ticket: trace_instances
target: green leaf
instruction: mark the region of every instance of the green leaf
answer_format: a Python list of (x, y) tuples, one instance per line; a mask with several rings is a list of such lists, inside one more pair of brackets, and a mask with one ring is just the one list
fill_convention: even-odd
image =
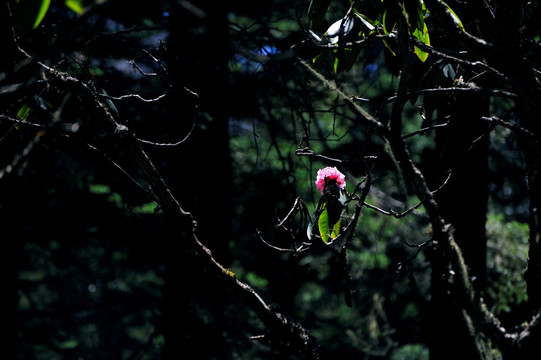
[(367, 16), (360, 13), (355, 13), (355, 14), (359, 20), (360, 19), (364, 26), (371, 32), (372, 32), (375, 30), (374, 21), (367, 17)]
[(26, 121), (30, 112), (30, 106), (27, 104), (26, 104), (22, 106), (17, 113), (17, 118), (21, 120), (22, 121)]
[(322, 58), (323, 52), (321, 52), (312, 59), (312, 63), (315, 64)]
[(463, 30), (465, 30), (463, 24), (458, 16), (452, 9), (449, 5), (442, 1), (441, 1), (447, 8), (447, 9), (454, 21), (456, 25), (460, 27)]
[(42, 0), (39, 9), (37, 16), (33, 25), (33, 29), (37, 28), (45, 16), (47, 12), (50, 5), (51, 0)]
[[(119, 111), (118, 110), (111, 99), (107, 98), (105, 98), (104, 101), (109, 107), (116, 115), (119, 115)], [(103, 89), (101, 89), (99, 90), (101, 94), (108, 96), (108, 93)]]
[(383, 15), (382, 16), (382, 20), (381, 22), (383, 26), (383, 30), (385, 35), (389, 35), (391, 33), (392, 29), (391, 30), (391, 31), (388, 30), (386, 24), (387, 11), (384, 11)]
[(328, 216), (327, 209), (323, 209), (323, 210), (320, 215), (318, 221), (318, 226), (320, 234), (321, 237), (324, 242), (327, 243), (331, 240), (330, 235), (331, 237), (331, 233), (329, 227)]
[[(389, 30), (386, 23), (387, 11), (384, 11), (381, 19), (381, 23), (383, 28), (383, 31), (385, 35), (389, 35), (391, 34), (393, 29)], [(392, 48), (388, 41), (384, 39), (382, 39), (382, 41), (385, 47), (390, 53), (392, 56), (396, 56), (396, 53)], [(394, 29), (394, 24), (393, 27)]]
[(80, 15), (85, 12), (84, 4), (83, 0), (65, 0), (65, 5), (71, 10)]
[(327, 209), (323, 208), (318, 220), (318, 226), (321, 238), (324, 242), (328, 244), (338, 237), (341, 229), (341, 221), (340, 217), (335, 224), (330, 224), (329, 221)]
[(341, 228), (341, 219), (339, 219), (334, 225), (331, 234), (332, 239), (336, 239), (339, 236)]
[(392, 56), (396, 56), (396, 53), (395, 52), (390, 45), (385, 39), (382, 39), (382, 41), (385, 47), (389, 51)]
[[(427, 26), (426, 25), (423, 20), (423, 26), (422, 30), (416, 28), (412, 35), (416, 38), (423, 43), (427, 45), (430, 45), (430, 39)], [(423, 62), (428, 58), (429, 53), (424, 51), (419, 48), (420, 47), (415, 46), (414, 49), (415, 54), (417, 55), (419, 59)]]
[[(430, 40), (427, 26), (425, 22), (425, 18), (427, 11), (427, 9), (423, 1), (419, 0), (420, 1), (406, 1), (403, 5), (403, 13), (408, 22), (410, 34), (426, 45), (430, 45)], [(414, 51), (418, 58), (424, 63), (428, 57), (428, 53), (415, 46)]]
[(443, 74), (444, 76), (454, 81), (455, 77), (456, 79), (456, 74), (451, 64), (447, 64), (442, 68)]
[(31, 30), (37, 28), (42, 21), (46, 14), (49, 8), (51, 0), (18, 0), (16, 10), (16, 19), (17, 27), (22, 30)]

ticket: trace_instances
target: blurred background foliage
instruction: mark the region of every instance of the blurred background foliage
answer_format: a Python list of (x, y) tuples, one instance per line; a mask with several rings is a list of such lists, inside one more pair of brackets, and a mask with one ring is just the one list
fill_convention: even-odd
[[(196, 118), (194, 134), (205, 137), (216, 118), (212, 108), (215, 98), (226, 98), (227, 133), (231, 174), (215, 174), (207, 191), (215, 203), (194, 203), (211, 211), (224, 195), (231, 198), (230, 236), (219, 237), (220, 249), (211, 248), (239, 278), (251, 284), (272, 306), (305, 326), (319, 341), (323, 358), (415, 360), (428, 359), (426, 322), (430, 283), (429, 253), (415, 247), (430, 238), (428, 224), (422, 208), (401, 220), (365, 208), (348, 252), (354, 307), (348, 307), (344, 301), (343, 274), (334, 254), (321, 245), (300, 253), (278, 251), (263, 243), (257, 233), (268, 243), (281, 248), (293, 248), (290, 236), (276, 227), (299, 196), (313, 212), (319, 198), (314, 182), (317, 169), (334, 164), (294, 153), (308, 145), (315, 153), (343, 161), (337, 165), (346, 173), (347, 189), (352, 192), (365, 175), (364, 157), (378, 157), (373, 165), (374, 187), (366, 201), (383, 208), (400, 210), (415, 204), (416, 199), (407, 199), (381, 142), (357, 123), (337, 94), (297, 63), (297, 56), (310, 58), (310, 49), (292, 48), (303, 40), (309, 1), (268, 0), (248, 3), (231, 1), (226, 8), (228, 66), (218, 70), (226, 75), (228, 93), (213, 93), (216, 80), (199, 71), (194, 75), (208, 94), (203, 107), (171, 99), (147, 103), (134, 98), (112, 101), (111, 108), (145, 140), (167, 143), (182, 139)], [(164, 346), (163, 315), (166, 240), (168, 231), (160, 208), (130, 182), (103, 154), (84, 147), (85, 123), (94, 121), (85, 114), (67, 107), (64, 115), (75, 128), (73, 139), (53, 138), (39, 145), (21, 175), (2, 180), (0, 204), (7, 242), (16, 242), (15, 252), (6, 256), (18, 259), (17, 312), (17, 351), (20, 359), (162, 359)], [(136, 93), (149, 100), (168, 93), (176, 80), (168, 67), (183, 66), (188, 73), (199, 49), (169, 43), (173, 11), (178, 5), (201, 23), (182, 36), (195, 36), (213, 25), (204, 21), (212, 7), (181, 0), (173, 8), (168, 1), (51, 1), (41, 22), (16, 23), (19, 45), (37, 60), (71, 74), (116, 97)], [(504, 314), (527, 299), (522, 279), (527, 253), (527, 234), (524, 186), (510, 132), (499, 130), (491, 133), (490, 172), (490, 214), (487, 225), (489, 244), (489, 279), (486, 300), (497, 314)], [(260, 322), (239, 302), (219, 292), (220, 288), (201, 277), (200, 292), (187, 294), (185, 337), (199, 349), (193, 359), (285, 359), (256, 339), (263, 331)], [(333, 86), (339, 86), (346, 94), (373, 99), (386, 99), (394, 93), (398, 82), (387, 65), (381, 44), (364, 51), (351, 71), (335, 74), (330, 58), (321, 57), (318, 69)], [(32, 84), (14, 98), (1, 99), (3, 113), (18, 114), (26, 106), (30, 111), (25, 121), (38, 123), (48, 110), (41, 104), (58, 100), (31, 75)], [(147, 146), (168, 181), (178, 176), (199, 180), (170, 147)], [(2, 123), (2, 165), (22, 150), (34, 129)], [(423, 163), (426, 149), (434, 149), (434, 135), (430, 133), (408, 139), (414, 160)], [(409, 105), (405, 132), (417, 131), (422, 121), (416, 102)], [(104, 145), (103, 150), (130, 173), (136, 173), (125, 160), (121, 149)], [(349, 3), (335, 1), (322, 28), (342, 16)], [(10, 3), (16, 18), (30, 18), (22, 0)], [(382, 115), (390, 109), (384, 103), (373, 102), (366, 109)], [(174, 189), (180, 198), (192, 189), (181, 187)], [(182, 288), (184, 278), (197, 275), (186, 273), (178, 276), (178, 286)], [(211, 145), (203, 156), (212, 157), (215, 150)], [(230, 182), (232, 193), (220, 190)], [(190, 151), (191, 142), (178, 145)], [(199, 43), (212, 51), (213, 43)], [(493, 107), (505, 107), (506, 103), (493, 103)], [(298, 231), (305, 231), (299, 218)], [(176, 45), (174, 57), (168, 50)]]

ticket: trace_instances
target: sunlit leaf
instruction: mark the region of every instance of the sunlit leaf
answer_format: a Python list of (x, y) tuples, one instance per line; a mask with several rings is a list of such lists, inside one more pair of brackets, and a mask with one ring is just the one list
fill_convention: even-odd
[(346, 17), (335, 22), (329, 27), (325, 33), (331, 43), (337, 43), (339, 40), (339, 38), (347, 35), (353, 30), (355, 23), (355, 17)]
[(464, 26), (457, 14), (455, 13), (449, 5), (442, 1), (442, 3), (446, 6), (448, 11), (453, 19), (456, 25), (457, 25), (463, 30), (464, 30)]
[(382, 16), (382, 20), (383, 30), (385, 34), (385, 35), (389, 35), (391, 33), (392, 29), (391, 30), (390, 32), (388, 29), (386, 23), (387, 11), (384, 11)]
[(424, 62), (427, 60), (429, 53), (422, 50), (416, 46), (414, 47), (414, 51), (418, 58), (423, 62)]
[(312, 63), (316, 64), (318, 61), (319, 60), (322, 58), (323, 53), (321, 52), (312, 59)]
[[(392, 32), (394, 28), (394, 26), (390, 30), (387, 26), (387, 18), (386, 20), (387, 15), (387, 11), (384, 11), (382, 17), (381, 22), (383, 29), (384, 34), (387, 35), (391, 35), (392, 37)], [(386, 49), (394, 56), (396, 56), (396, 53), (391, 46), (387, 40), (383, 39), (382, 40), (382, 41)]]
[(358, 13), (356, 13), (357, 18), (361, 20), (361, 21), (364, 25), (369, 31), (373, 31), (375, 30), (375, 26), (373, 25), (373, 21), (371, 20), (366, 16), (362, 14)]
[[(427, 45), (430, 45), (430, 39), (427, 26), (426, 25), (423, 20), (423, 25), (424, 25), (422, 30), (418, 29), (414, 29), (416, 30), (412, 33), (413, 36), (423, 43)], [(420, 60), (424, 62), (428, 57), (429, 54), (423, 50), (422, 51), (419, 47), (415, 46), (414, 49), (415, 54), (417, 55)]]
[(328, 243), (331, 239), (331, 231), (329, 227), (328, 214), (327, 209), (323, 209), (323, 210), (320, 215), (318, 221), (318, 226), (321, 238), (325, 243)]
[(331, 233), (331, 237), (332, 239), (336, 239), (339, 236), (341, 228), (341, 219), (339, 219), (334, 225)]
[(385, 39), (382, 39), (382, 41), (386, 49), (394, 56), (396, 56), (396, 53), (395, 52), (390, 45)]
[(22, 106), (17, 113), (17, 118), (21, 120), (22, 121), (26, 121), (30, 112), (30, 108), (29, 105), (26, 104)]
[(84, 4), (83, 0), (65, 0), (65, 5), (71, 10), (80, 15), (80, 14), (84, 13), (85, 7), (84, 9)]
[(49, 8), (51, 0), (18, 0), (17, 2), (16, 13), (17, 27), (22, 30), (31, 30), (37, 28), (42, 21), (46, 14)]
[(33, 29), (37, 28), (42, 21), (46, 14), (49, 8), (51, 0), (42, 0), (35, 21), (33, 25)]
[(325, 243), (329, 243), (336, 239), (340, 233), (341, 227), (341, 221), (340, 217), (335, 224), (329, 224), (329, 218), (328, 213), (325, 207), (319, 216), (318, 222), (318, 226), (321, 238)]

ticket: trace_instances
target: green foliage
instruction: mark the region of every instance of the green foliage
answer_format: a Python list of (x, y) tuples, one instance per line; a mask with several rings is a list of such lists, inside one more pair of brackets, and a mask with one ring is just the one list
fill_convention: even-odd
[[(334, 46), (332, 50), (333, 66), (336, 73), (350, 71), (362, 53), (361, 43), (376, 35), (387, 35), (380, 37), (382, 43), (392, 56), (396, 56), (397, 51), (395, 43), (397, 23), (393, 17), (388, 15), (387, 3), (382, 0), (381, 6), (371, 18), (358, 9), (364, 4), (352, 3), (352, 7), (344, 17), (331, 25), (320, 40), (323, 45), (327, 42)], [(403, 14), (407, 22), (409, 35), (430, 47), (430, 36), (428, 27), (425, 20), (428, 14), (427, 8), (422, 0), (416, 1), (405, 1), (403, 7)], [(310, 5), (309, 13), (313, 21), (312, 26), (317, 30), (330, 8), (329, 4), (325, 1), (319, 1), (313, 0)], [(418, 46), (414, 46), (414, 52), (421, 62), (425, 62), (430, 54)], [(461, 20), (448, 4), (445, 5), (459, 28), (464, 29)], [(313, 59), (315, 63), (321, 59), (323, 52), (319, 52)]]
[(487, 292), (490, 298), (491, 309), (496, 314), (507, 313), (511, 311), (513, 307), (523, 305), (527, 300), (527, 295), (526, 284), (523, 276), (526, 269), (528, 252), (528, 243), (529, 229), (527, 224), (521, 223), (514, 221), (506, 221), (501, 214), (489, 214), (486, 227), (488, 240), (487, 247), (488, 288)]

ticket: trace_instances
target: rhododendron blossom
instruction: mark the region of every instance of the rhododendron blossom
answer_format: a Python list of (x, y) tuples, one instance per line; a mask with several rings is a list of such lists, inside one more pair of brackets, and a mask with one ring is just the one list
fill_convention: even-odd
[(345, 179), (345, 175), (340, 172), (336, 167), (326, 167), (326, 168), (318, 170), (317, 174), (317, 178), (315, 182), (317, 188), (323, 195), (329, 183), (335, 182), (339, 187), (343, 189), (346, 185)]

